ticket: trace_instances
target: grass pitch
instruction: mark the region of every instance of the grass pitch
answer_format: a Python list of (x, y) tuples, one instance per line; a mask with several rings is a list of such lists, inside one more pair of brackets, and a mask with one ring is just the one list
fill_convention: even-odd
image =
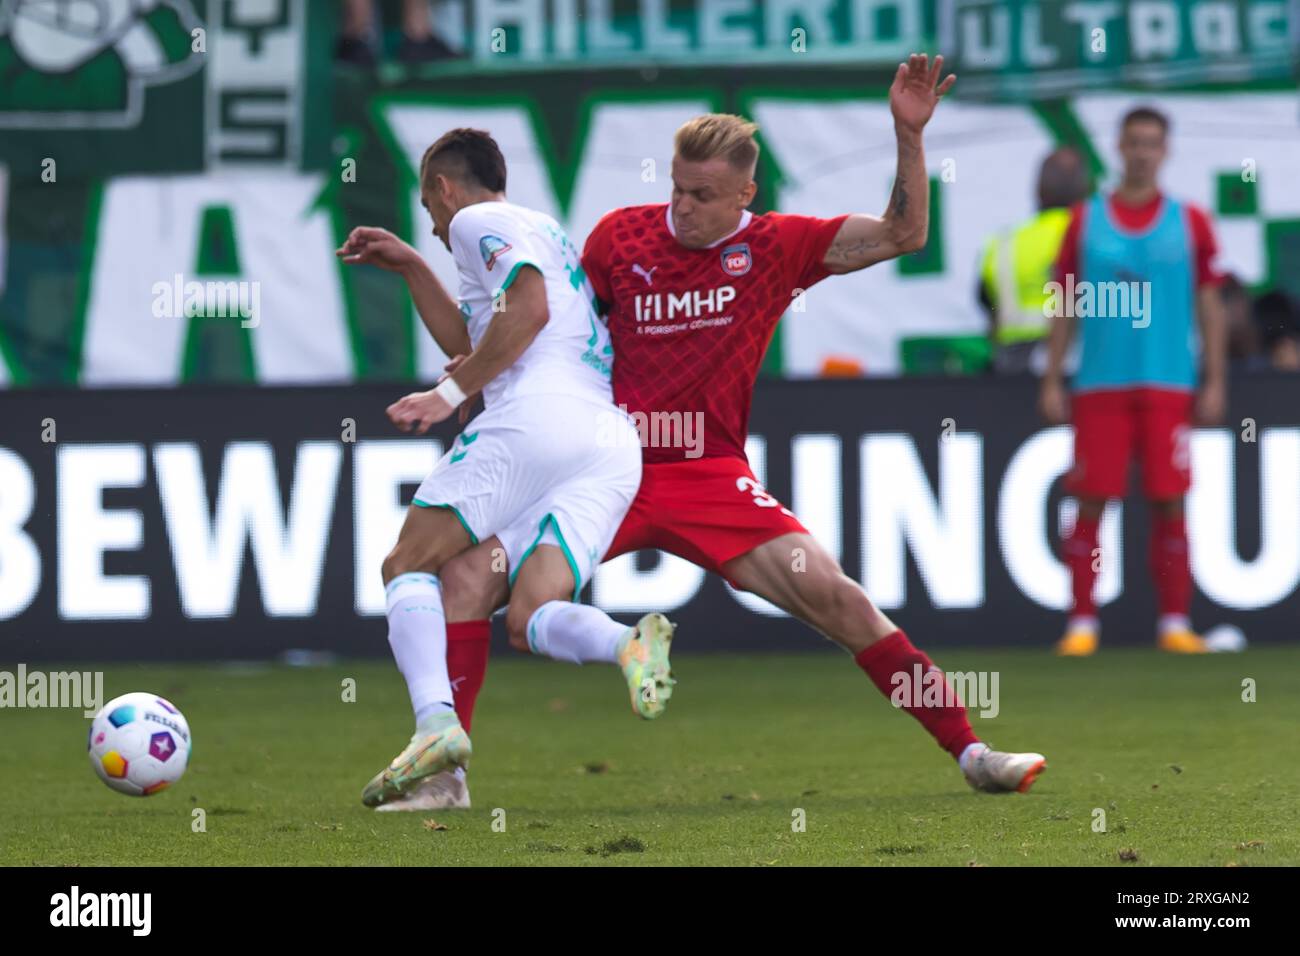
[[(78, 710), (0, 710), (6, 765), (0, 780), (0, 862), (11, 865), (663, 865), (1300, 865), (1300, 777), (1295, 728), (1300, 725), (1300, 648), (1278, 648), (1199, 658), (1174, 658), (1151, 651), (1106, 650), (1092, 660), (1057, 660), (1040, 651), (944, 651), (936, 655), (944, 669), (998, 671), (1001, 713), (994, 719), (973, 718), (977, 733), (1004, 749), (1036, 749), (1048, 755), (1049, 768), (1029, 795), (982, 796), (968, 789), (952, 761), (907, 714), (895, 711), (844, 655), (832, 652), (785, 656), (679, 656), (677, 694), (664, 718), (648, 724), (632, 716), (617, 671), (500, 656), (492, 661), (474, 725), (473, 810), (377, 814), (359, 805), (360, 788), (406, 743), (412, 723), (402, 680), (390, 662), (369, 661), (306, 669), (262, 665), (116, 666), (105, 669), (105, 698), (136, 689), (160, 693), (182, 707), (195, 738), (187, 775), (169, 791), (142, 800), (119, 795), (97, 781), (85, 755), (86, 723)], [(1242, 702), (1245, 678), (1256, 681), (1258, 702)], [(344, 679), (356, 681), (356, 702), (342, 701)], [(207, 832), (193, 832), (194, 809), (205, 810)], [(1105, 832), (1093, 832), (1097, 809), (1105, 811)]]

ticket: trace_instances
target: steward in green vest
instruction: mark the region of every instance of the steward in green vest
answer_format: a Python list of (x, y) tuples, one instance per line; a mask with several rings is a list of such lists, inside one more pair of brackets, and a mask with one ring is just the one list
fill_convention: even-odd
[(1032, 371), (1041, 375), (1046, 363), (1045, 339), (1050, 325), (1043, 308), (1049, 296), (1046, 286), (1053, 278), (1054, 266), (1070, 217), (1070, 207), (1088, 196), (1091, 190), (1087, 165), (1077, 151), (1066, 146), (1050, 153), (1041, 166), (1037, 187), (1039, 212), (1030, 219), (989, 238), (982, 256), (978, 297), (989, 318), (989, 334), (995, 372), (1010, 374)]

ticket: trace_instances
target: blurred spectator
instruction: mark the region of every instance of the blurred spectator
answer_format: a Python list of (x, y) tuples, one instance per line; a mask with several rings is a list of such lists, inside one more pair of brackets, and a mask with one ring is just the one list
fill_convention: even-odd
[(1252, 300), (1249, 292), (1236, 275), (1227, 274), (1220, 286), (1220, 294), (1224, 307), (1228, 341), (1228, 357), (1234, 368), (1244, 372), (1255, 371), (1269, 366), (1267, 358), (1261, 351), (1259, 329), (1252, 315)]
[(1091, 192), (1090, 174), (1080, 152), (1065, 146), (1050, 153), (1042, 163), (1037, 185), (1038, 212), (1034, 217), (989, 239), (982, 258), (978, 299), (989, 315), (989, 336), (994, 355), (993, 369), (1000, 373), (1042, 372), (1046, 364), (1045, 339), (1050, 326), (1043, 307), (1048, 295), (1046, 284), (1053, 280), (1053, 267), (1071, 215), (1070, 207), (1086, 198)]
[(1259, 297), (1254, 303), (1254, 319), (1258, 328), (1268, 366), (1274, 369), (1293, 372), (1300, 371), (1300, 306), (1282, 291), (1272, 291)]
[[(402, 38), (397, 54), (399, 60), (409, 64), (422, 63), (457, 57), (456, 53), (432, 31), (428, 0), (402, 0)], [(373, 39), (376, 11), (376, 0), (344, 0), (342, 28), (336, 50), (336, 58), (340, 61), (362, 66), (373, 66), (377, 57)]]

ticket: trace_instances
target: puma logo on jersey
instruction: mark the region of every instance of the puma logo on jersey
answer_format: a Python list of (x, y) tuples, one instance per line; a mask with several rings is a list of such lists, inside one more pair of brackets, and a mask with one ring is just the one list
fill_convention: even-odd
[(657, 270), (658, 266), (653, 267), (648, 271), (638, 263), (632, 264), (632, 271), (643, 278), (648, 286), (652, 283), (652, 273)]

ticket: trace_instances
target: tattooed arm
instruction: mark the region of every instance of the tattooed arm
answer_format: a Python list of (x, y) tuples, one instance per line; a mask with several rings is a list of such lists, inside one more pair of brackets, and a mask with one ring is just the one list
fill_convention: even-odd
[(863, 214), (851, 215), (845, 220), (827, 250), (822, 263), (832, 275), (851, 272), (924, 248), (928, 234), (929, 184), (925, 166), (922, 132), (940, 98), (953, 86), (956, 77), (950, 75), (939, 84), (942, 57), (936, 57), (932, 68), (926, 55), (912, 55), (907, 64), (900, 64), (890, 91), (891, 111), (894, 117), (898, 149), (897, 172), (888, 207), (882, 217)]
[(882, 217), (860, 214), (851, 215), (845, 220), (828, 248), (823, 260), (825, 266), (833, 275), (853, 272), (922, 248), (926, 243), (928, 224), (929, 189), (920, 134), (905, 134), (900, 129), (898, 139), (898, 168), (888, 208)]

